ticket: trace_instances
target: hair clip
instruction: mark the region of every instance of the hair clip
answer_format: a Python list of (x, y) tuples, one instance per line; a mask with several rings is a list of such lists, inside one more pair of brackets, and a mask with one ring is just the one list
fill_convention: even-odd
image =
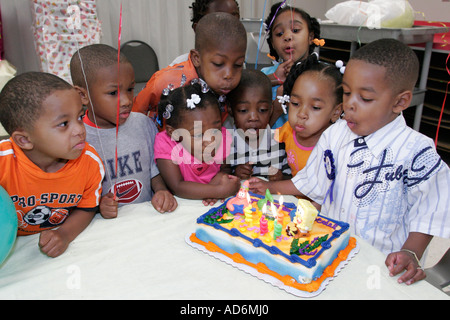
[(168, 96), (171, 90), (172, 92), (174, 89), (174, 85), (172, 84), (170, 84), (166, 87), (168, 88), (164, 88), (162, 91), (162, 93), (164, 96)]
[(188, 108), (193, 109), (195, 108), (197, 104), (199, 104), (201, 100), (200, 96), (196, 94), (192, 94), (190, 99), (187, 99), (186, 103)]
[(315, 38), (314, 40), (313, 38), (313, 43), (317, 46), (323, 47), (325, 44), (325, 40), (323, 39), (319, 39)]
[(341, 74), (344, 74), (346, 67), (345, 68), (344, 64), (342, 60), (337, 60), (335, 64), (336, 68), (338, 68), (339, 69)]
[(282, 96), (277, 96), (278, 100), (280, 103), (282, 107), (284, 114), (287, 114), (287, 103), (291, 102), (290, 101), (290, 97), (289, 95), (286, 95)]
[(185, 74), (182, 74), (180, 85), (180, 87), (183, 87), (186, 82), (187, 79)]
[(167, 104), (165, 110), (165, 112), (163, 114), (163, 118), (167, 120), (168, 119), (171, 117), (171, 113), (174, 109), (173, 105), (169, 104)]

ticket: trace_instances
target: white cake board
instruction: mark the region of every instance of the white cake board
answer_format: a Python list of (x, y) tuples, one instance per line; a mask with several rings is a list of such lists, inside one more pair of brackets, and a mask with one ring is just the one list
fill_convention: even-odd
[(318, 290), (312, 292), (302, 291), (290, 286), (285, 285), (283, 282), (278, 279), (267, 274), (260, 273), (256, 269), (245, 264), (238, 263), (234, 261), (230, 258), (220, 253), (216, 252), (212, 252), (208, 250), (202, 245), (191, 241), (190, 238), (193, 232), (186, 235), (185, 240), (189, 245), (205, 253), (232, 266), (241, 270), (289, 293), (299, 297), (306, 298), (311, 298), (316, 296), (320, 294), (326, 287), (330, 281), (334, 279), (337, 275), (359, 251), (359, 246), (357, 242), (356, 245), (349, 253), (347, 259), (343, 261), (339, 264), (335, 270), (333, 277), (329, 277), (324, 280), (321, 284)]

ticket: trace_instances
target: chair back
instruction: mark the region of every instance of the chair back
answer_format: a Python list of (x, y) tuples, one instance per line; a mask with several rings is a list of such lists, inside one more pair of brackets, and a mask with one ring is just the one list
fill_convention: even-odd
[(155, 72), (159, 70), (158, 58), (154, 50), (146, 43), (142, 41), (138, 40), (132, 40), (125, 43), (121, 46), (121, 51), (127, 58), (133, 66), (135, 74), (135, 79), (136, 83), (146, 83), (151, 77)]

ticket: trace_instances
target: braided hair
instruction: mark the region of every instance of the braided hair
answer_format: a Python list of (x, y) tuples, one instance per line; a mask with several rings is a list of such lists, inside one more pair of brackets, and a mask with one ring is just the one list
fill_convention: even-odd
[(300, 75), (307, 72), (318, 72), (323, 76), (333, 80), (334, 81), (336, 102), (338, 104), (342, 103), (343, 97), (342, 78), (342, 74), (339, 68), (334, 65), (319, 61), (317, 53), (312, 53), (304, 60), (298, 60), (291, 68), (286, 80), (283, 85), (283, 95), (290, 95), (294, 86), (295, 82)]
[[(309, 33), (313, 33), (313, 38), (320, 39), (320, 25), (317, 19), (311, 16), (305, 11), (299, 8), (293, 7), (286, 5), (281, 8), (282, 2), (278, 2), (272, 6), (269, 14), (265, 21), (265, 23), (268, 29), (267, 30), (268, 34), (267, 39), (270, 51), (270, 55), (274, 57), (278, 61), (279, 57), (276, 51), (273, 47), (271, 39), (272, 39), (272, 35), (273, 23), (278, 15), (286, 11), (293, 11), (299, 14), (305, 21), (307, 25)], [(309, 48), (309, 54), (311, 54), (317, 45), (312, 43)]]
[[(158, 105), (158, 119), (165, 122), (165, 124), (177, 128), (182, 121), (183, 114), (187, 112), (192, 112), (199, 109), (205, 109), (210, 106), (216, 107), (219, 111), (219, 103), (214, 93), (207, 87), (206, 83), (201, 80), (193, 80), (191, 83), (185, 86), (177, 88), (172, 91), (168, 89), (163, 90), (160, 101)], [(188, 105), (187, 100), (192, 98), (194, 94), (198, 95), (200, 98), (200, 103), (195, 104), (195, 108), (191, 109)]]

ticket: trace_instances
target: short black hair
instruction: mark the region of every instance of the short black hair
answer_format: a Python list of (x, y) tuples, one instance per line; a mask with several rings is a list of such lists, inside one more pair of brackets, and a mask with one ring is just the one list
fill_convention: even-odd
[(197, 24), (195, 36), (195, 49), (199, 51), (199, 52), (204, 49), (218, 46), (225, 41), (241, 45), (244, 51), (246, 50), (247, 42), (247, 33), (241, 21), (236, 17), (228, 13), (222, 12), (216, 12), (205, 15)]
[(236, 102), (242, 94), (247, 88), (252, 88), (259, 87), (263, 88), (263, 89), (270, 101), (272, 100), (272, 85), (270, 80), (267, 75), (259, 70), (251, 69), (243, 69), (241, 79), (237, 87), (230, 92), (227, 96), (227, 100), (229, 101), (231, 109), (235, 107)]
[[(86, 82), (90, 83), (95, 80), (95, 76), (99, 69), (117, 64), (118, 58), (118, 50), (108, 45), (102, 44), (94, 44), (83, 47), (73, 54), (70, 63), (70, 69), (73, 85), (79, 86), (86, 89)], [(129, 63), (129, 61), (124, 54), (121, 53), (119, 59), (120, 63)], [(86, 79), (83, 77), (85, 73)]]
[(13, 78), (5, 85), (0, 94), (0, 122), (9, 135), (18, 130), (29, 130), (33, 128), (35, 122), (40, 116), (42, 111), (43, 101), (54, 92), (60, 90), (68, 90), (75, 89), (68, 82), (57, 76), (49, 73), (39, 72), (27, 72), (19, 75)]
[(352, 60), (359, 60), (386, 68), (386, 76), (392, 87), (401, 92), (405, 90), (413, 90), (419, 75), (419, 61), (414, 51), (407, 45), (395, 39), (379, 39), (365, 45), (360, 48), (354, 53), (349, 62)]

